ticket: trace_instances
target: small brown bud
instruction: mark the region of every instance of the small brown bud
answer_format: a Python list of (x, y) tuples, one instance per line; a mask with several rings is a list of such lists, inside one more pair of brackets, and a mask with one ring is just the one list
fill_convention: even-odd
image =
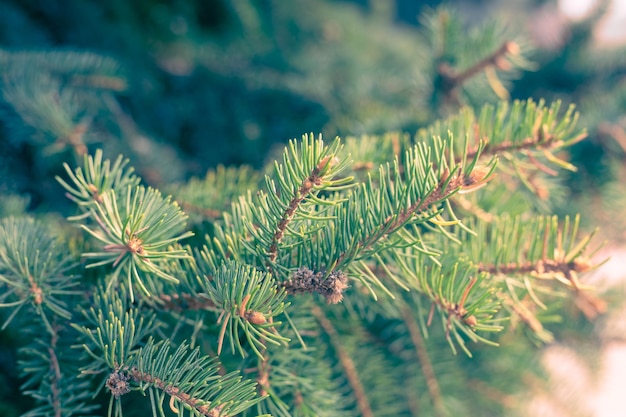
[(267, 321), (265, 316), (261, 313), (257, 311), (247, 311), (245, 314), (245, 319), (252, 324), (259, 325), (265, 324)]
[(462, 178), (462, 185), (459, 194), (463, 194), (471, 192), (479, 189), (483, 187), (486, 183), (492, 179), (494, 175), (488, 176), (488, 175), (491, 170), (488, 166), (476, 166), (469, 175)]
[(474, 315), (471, 315), (464, 317), (463, 320), (464, 323), (470, 326), (474, 326), (477, 324), (477, 320), (475, 316)]
[(505, 43), (505, 48), (506, 52), (512, 55), (519, 55), (520, 53), (520, 48), (519, 44), (513, 41), (509, 41)]
[(320, 172), (321, 172), (335, 165), (339, 162), (339, 158), (329, 155), (320, 160), (320, 161), (316, 167), (316, 169)]
[(586, 272), (592, 269), (593, 265), (589, 259), (583, 256), (577, 256), (572, 262), (573, 269), (577, 272), (582, 273)]

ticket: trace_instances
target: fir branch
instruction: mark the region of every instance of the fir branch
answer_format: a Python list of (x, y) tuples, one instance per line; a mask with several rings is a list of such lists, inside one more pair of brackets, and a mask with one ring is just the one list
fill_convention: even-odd
[(589, 260), (583, 257), (578, 257), (568, 263), (563, 260), (557, 260), (547, 259), (534, 262), (512, 262), (504, 264), (485, 264), (481, 263), (477, 264), (478, 271), (493, 274), (513, 275), (518, 274), (523, 275), (528, 274), (537, 277), (549, 277), (556, 273), (566, 278), (574, 288), (578, 288), (578, 283), (573, 274), (586, 272), (592, 269), (593, 267)]
[(214, 169), (208, 170), (204, 178), (192, 178), (186, 183), (166, 187), (165, 191), (174, 196), (184, 210), (191, 215), (192, 222), (201, 223), (206, 220), (217, 221), (222, 219), (223, 212), (229, 208), (232, 202), (241, 195), (245, 195), (248, 191), (257, 189), (260, 182), (261, 175), (249, 166), (227, 167), (221, 165)]
[(24, 393), (32, 397), (38, 406), (24, 415), (29, 417), (66, 416), (85, 415), (97, 408), (97, 405), (88, 403), (92, 396), (90, 389), (90, 382), (76, 380), (75, 362), (76, 356), (70, 353), (75, 334), (69, 333), (70, 329), (64, 327), (57, 322), (51, 324), (52, 331), (48, 331), (41, 325), (30, 326), (25, 331), (32, 341), (20, 349), (19, 354), (18, 366), (21, 370), (21, 374), (25, 379), (21, 387)]
[[(78, 167), (73, 171), (67, 163), (63, 165), (73, 185), (71, 185), (58, 176), (54, 178), (67, 190), (66, 196), (76, 203), (83, 212), (88, 215), (88, 209), (93, 207), (97, 203), (102, 203), (102, 195), (112, 190), (120, 191), (124, 190), (128, 187), (133, 187), (139, 184), (140, 180), (138, 176), (134, 174), (134, 168), (128, 167), (129, 159), (124, 160), (120, 154), (112, 165), (109, 159), (104, 160), (102, 150), (97, 150), (93, 156), (89, 155), (85, 155), (83, 159), (83, 167)], [(81, 218), (76, 216), (74, 219)]]
[[(509, 276), (526, 275), (546, 279), (555, 279), (575, 289), (581, 289), (577, 274), (588, 272), (596, 267), (591, 261), (592, 254), (600, 248), (599, 246), (588, 252), (587, 248), (592, 240), (594, 232), (578, 238), (579, 216), (572, 219), (565, 217), (561, 222), (557, 216), (547, 217), (540, 216), (528, 219), (502, 217), (493, 222), (471, 221), (467, 223), (476, 233), (475, 237), (461, 233), (461, 239), (467, 238), (468, 246), (461, 250), (470, 255), (478, 270), (491, 274), (500, 274)], [(459, 247), (449, 246), (452, 251), (459, 251)]]
[(339, 336), (336, 330), (330, 321), (318, 306), (313, 306), (311, 311), (329, 337), (331, 343), (345, 372), (345, 374), (349, 382), (358, 405), (360, 415), (363, 417), (373, 417), (373, 413), (363, 386), (360, 380), (354, 363), (339, 341)]
[[(468, 142), (455, 141), (453, 150), (456, 155), (464, 156), (456, 159), (461, 163), (464, 158), (474, 159), (479, 152), (484, 157), (499, 155), (505, 160), (499, 167), (515, 171), (514, 175), (527, 182), (528, 172), (540, 172), (552, 175), (556, 172), (552, 167), (575, 170), (574, 166), (554, 155), (559, 150), (572, 146), (586, 137), (586, 131), (577, 127), (579, 115), (571, 104), (565, 112), (561, 112), (561, 102), (557, 101), (547, 106), (543, 100), (536, 102), (530, 99), (526, 101), (515, 101), (511, 104), (502, 100), (497, 106), (487, 105), (483, 106), (477, 115), (470, 107), (463, 107), (458, 114), (420, 130), (415, 137), (415, 141), (433, 142), (433, 137), (447, 131), (449, 137), (460, 138), (470, 138), (469, 143), (474, 145), (468, 148)], [(524, 161), (521, 155), (527, 156), (528, 162)]]
[(257, 403), (262, 398), (256, 397), (255, 385), (250, 381), (245, 381), (235, 372), (222, 376), (218, 374), (218, 365), (215, 359), (200, 355), (199, 350), (189, 351), (186, 343), (180, 344), (176, 351), (171, 353), (169, 343), (155, 343), (150, 339), (145, 347), (141, 348), (128, 364), (127, 373), (139, 386), (143, 392), (149, 387), (154, 387), (170, 396), (170, 409), (175, 413), (179, 413), (178, 404), (190, 409), (195, 413), (209, 417), (228, 417), (236, 415)]
[(340, 177), (336, 175), (349, 165), (347, 158), (341, 153), (342, 146), (339, 138), (327, 145), (320, 139), (316, 139), (311, 135), (305, 135), (301, 144), (291, 141), (283, 154), (282, 164), (275, 163), (273, 179), (266, 175), (265, 185), (267, 190), (254, 194), (248, 193), (233, 204), (231, 213), (225, 213), (223, 225), (216, 225), (215, 236), (207, 243), (211, 245), (204, 249), (202, 255), (213, 268), (217, 268), (225, 259), (232, 258), (241, 263), (255, 265), (270, 272), (277, 278), (286, 279), (290, 273), (289, 268), (280, 257), (280, 247), (286, 247), (285, 258), (290, 258), (297, 245), (301, 245), (303, 240), (302, 233), (311, 234), (324, 222), (330, 220), (328, 213), (333, 205), (339, 204), (342, 200), (335, 201), (333, 197), (327, 198), (317, 197), (322, 192), (331, 194), (352, 187), (352, 177)]
[(446, 415), (446, 411), (439, 386), (434, 369), (428, 354), (427, 348), (418, 325), (413, 316), (414, 313), (405, 306), (401, 311), (403, 319), (406, 324), (410, 337), (415, 347), (416, 354), (420, 363), (422, 372), (425, 378), (429, 393), (434, 406), (436, 416), (441, 417)]
[(108, 371), (108, 376), (104, 384), (118, 403), (121, 396), (131, 391), (130, 380), (143, 391), (152, 386), (174, 399), (170, 402), (172, 409), (176, 409), (176, 402), (192, 408), (198, 413), (208, 416), (234, 415), (256, 404), (254, 384), (248, 381), (244, 381), (235, 373), (220, 376), (220, 367), (215, 359), (200, 354), (199, 349), (190, 351), (186, 342), (179, 344), (175, 352), (170, 353), (170, 340), (155, 342), (152, 336), (156, 328), (155, 315), (151, 314), (139, 316), (139, 309), (128, 309), (127, 302), (119, 298), (116, 294), (100, 290), (94, 297), (94, 306), (82, 312), (86, 319), (86, 326), (72, 325), (86, 338), (83, 347), (92, 359), (92, 363), (82, 368), (82, 374), (101, 374)]
[(599, 247), (588, 250), (594, 233), (579, 236), (579, 219), (537, 216), (528, 218), (503, 216), (495, 218), (490, 223), (476, 218), (467, 222), (467, 226), (473, 231), (473, 235), (459, 228), (453, 228), (464, 245), (458, 245), (446, 239), (439, 239), (444, 252), (453, 259), (464, 258), (471, 260), (472, 268), (478, 273), (489, 274), (496, 297), (511, 314), (524, 322), (539, 340), (548, 341), (553, 337), (544, 329), (540, 319), (534, 315), (527, 304), (531, 301), (542, 310), (548, 309), (544, 298), (555, 302), (567, 294), (558, 290), (563, 287), (572, 290), (586, 315), (593, 317), (606, 309), (605, 303), (591, 295), (579, 279), (579, 275), (589, 271), (596, 267), (590, 260)]
[(275, 261), (277, 254), (279, 244), (289, 223), (299, 206), (312, 191), (316, 187), (320, 187), (324, 179), (324, 173), (329, 171), (332, 166), (337, 164), (339, 161), (334, 155), (329, 155), (322, 158), (308, 176), (301, 184), (297, 191), (295, 192), (284, 211), (277, 225), (268, 250), (269, 263)]
[(520, 47), (515, 41), (506, 41), (491, 54), (480, 60), (470, 67), (460, 72), (456, 72), (449, 64), (445, 63), (440, 64), (438, 68), (438, 74), (441, 78), (441, 89), (443, 94), (447, 96), (452, 95), (454, 90), (465, 83), (468, 80), (483, 71), (487, 71), (489, 67), (495, 67), (501, 70), (511, 69), (511, 65), (506, 61), (505, 56), (510, 55), (515, 56), (520, 54)]
[[(488, 137), (481, 137), (487, 143), (482, 151), (482, 155), (495, 155), (507, 152), (518, 152), (530, 150), (548, 150), (552, 148), (558, 148), (563, 147), (563, 141), (559, 138), (554, 136), (537, 126), (533, 135), (514, 142), (510, 140), (491, 145)], [(553, 176), (558, 174), (554, 171), (546, 167), (529, 153), (524, 153), (538, 169)], [(567, 145), (572, 145), (582, 140), (588, 135), (585, 132), (576, 137)], [(471, 149), (468, 153), (468, 157), (474, 157), (478, 151)]]
[(277, 332), (276, 327), (281, 322), (273, 320), (284, 311), (287, 306), (284, 302), (285, 292), (278, 289), (275, 282), (269, 274), (260, 272), (249, 266), (244, 266), (231, 261), (224, 264), (218, 269), (212, 273), (212, 279), (201, 281), (205, 293), (200, 295), (212, 301), (221, 312), (218, 322), (222, 324), (218, 340), (218, 356), (221, 352), (227, 329), (233, 354), (236, 349), (242, 356), (246, 356), (239, 337), (239, 329), (243, 330), (250, 347), (259, 357), (263, 357), (262, 351), (268, 342), (275, 345), (285, 344), (289, 340)]
[[(404, 228), (408, 223), (423, 224), (429, 221), (438, 222), (435, 218), (439, 213), (434, 207), (448, 199), (457, 192), (470, 192), (483, 186), (491, 179), (494, 167), (494, 161), (488, 166), (476, 166), (476, 159), (466, 161), (465, 167), (458, 164), (449, 166), (444, 155), (448, 142), (437, 142), (433, 148), (418, 144), (406, 154), (402, 164), (403, 172), (400, 172), (400, 165), (397, 160), (392, 168), (388, 166), (380, 169), (380, 188), (375, 186), (371, 180), (355, 191), (346, 204), (351, 211), (341, 211), (336, 216), (336, 228), (340, 230), (348, 225), (358, 229), (352, 231), (355, 236), (347, 238), (346, 247), (342, 248), (339, 243), (333, 246), (343, 249), (328, 263), (336, 268), (341, 268), (376, 251), (375, 246), (380, 244), (386, 238)], [(419, 237), (407, 237), (414, 244), (419, 241)]]
[[(0, 308), (12, 308), (13, 310), (4, 323), (4, 329), (23, 307), (30, 304), (48, 327), (49, 332), (54, 331), (50, 326), (52, 318), (56, 316), (66, 319), (72, 317), (68, 302), (68, 296), (77, 293), (76, 287), (78, 283), (75, 276), (68, 274), (76, 265), (48, 232), (44, 225), (31, 218), (16, 218), (10, 217), (0, 220), (0, 298)], [(48, 312), (53, 315), (48, 317)]]
[(95, 202), (95, 208), (91, 209), (91, 215), (100, 227), (95, 231), (85, 225), (80, 226), (92, 236), (104, 244), (101, 252), (89, 252), (82, 255), (87, 258), (99, 258), (103, 260), (87, 265), (91, 268), (111, 263), (115, 271), (109, 282), (110, 288), (114, 285), (122, 271), (126, 274), (130, 292), (130, 298), (134, 299), (133, 283), (138, 286), (144, 294), (151, 295), (143, 279), (149, 278), (148, 273), (169, 281), (178, 282), (177, 278), (167, 273), (161, 265), (170, 259), (192, 258), (185, 249), (171, 247), (177, 242), (193, 235), (193, 232), (184, 232), (187, 217), (170, 198), (165, 198), (155, 189), (138, 186), (126, 188), (126, 195), (119, 200), (112, 190), (102, 195), (102, 202)]

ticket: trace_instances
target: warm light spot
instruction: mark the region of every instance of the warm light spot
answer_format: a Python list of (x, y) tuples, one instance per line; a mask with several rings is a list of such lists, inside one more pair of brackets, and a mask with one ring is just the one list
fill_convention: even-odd
[[(612, 0), (605, 14), (594, 29), (594, 37), (598, 44), (605, 46), (626, 44), (626, 1), (622, 0)], [(599, 6), (598, 0), (558, 0), (559, 10), (563, 16), (572, 21), (579, 21), (589, 17), (595, 7)]]
[(598, 0), (559, 0), (558, 2), (560, 11), (568, 18), (572, 20), (581, 20), (587, 17), (592, 11)]

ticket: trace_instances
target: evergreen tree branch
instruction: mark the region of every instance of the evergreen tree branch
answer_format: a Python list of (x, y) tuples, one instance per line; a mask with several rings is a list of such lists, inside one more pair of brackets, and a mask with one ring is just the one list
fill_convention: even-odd
[(221, 165), (214, 169), (208, 170), (204, 178), (192, 178), (186, 183), (166, 187), (164, 191), (174, 196), (184, 210), (189, 213), (192, 222), (198, 224), (206, 220), (217, 221), (222, 219), (223, 214), (238, 197), (245, 194), (249, 191), (258, 189), (260, 183), (261, 175), (249, 166), (227, 167)]
[(157, 389), (164, 395), (171, 396), (170, 407), (175, 412), (179, 411), (178, 404), (192, 409), (194, 415), (217, 416), (233, 416), (256, 404), (261, 399), (256, 397), (255, 385), (249, 381), (243, 381), (235, 372), (220, 376), (220, 368), (216, 359), (201, 355), (199, 349), (190, 350), (186, 342), (181, 342), (175, 352), (170, 352), (170, 340), (155, 342), (151, 335), (156, 331), (155, 314), (139, 316), (138, 309), (128, 309), (127, 303), (115, 294), (100, 290), (94, 297), (94, 307), (82, 312), (86, 319), (86, 326), (72, 325), (85, 336), (84, 349), (94, 361), (82, 369), (83, 375), (96, 375), (108, 372), (105, 385), (118, 405), (120, 397), (130, 392), (135, 384), (142, 391)]
[[(67, 301), (69, 295), (77, 293), (77, 281), (75, 276), (68, 274), (76, 265), (48, 232), (41, 223), (35, 221), (31, 218), (10, 218), (0, 219), (0, 290), (0, 308), (12, 308), (13, 310), (4, 323), (3, 329), (14, 319), (22, 307), (30, 305), (48, 326), (49, 331), (54, 332), (50, 325), (52, 318), (57, 316), (68, 320), (72, 315)], [(48, 317), (48, 312), (53, 315)]]
[(401, 309), (402, 317), (406, 324), (411, 339), (415, 347), (416, 354), (420, 363), (422, 372), (424, 375), (430, 396), (434, 406), (436, 416), (441, 417), (446, 415), (445, 406), (443, 402), (439, 385), (430, 359), (428, 353), (427, 348), (418, 325), (413, 316), (414, 313), (405, 306)]
[(108, 286), (113, 286), (122, 272), (126, 274), (131, 298), (134, 299), (133, 284), (137, 285), (145, 295), (151, 295), (144, 281), (152, 274), (166, 280), (178, 282), (177, 278), (167, 273), (161, 265), (169, 259), (184, 258), (192, 258), (183, 248), (176, 249), (171, 246), (183, 239), (192, 236), (193, 232), (184, 232), (187, 217), (170, 198), (163, 198), (157, 190), (140, 186), (127, 188), (123, 198), (118, 199), (112, 190), (101, 196), (102, 202), (95, 202), (95, 208), (89, 209), (98, 226), (95, 231), (84, 225), (80, 226), (89, 234), (104, 244), (101, 251), (82, 254), (87, 258), (99, 258), (103, 260), (87, 265), (93, 267), (111, 264), (115, 271)]
[[(488, 375), (464, 372), (465, 357), (450, 359), (449, 352), (429, 344), (440, 341), (471, 356), (469, 342), (497, 345), (496, 333), (507, 323), (513, 328), (521, 323), (532, 337), (548, 342), (553, 337), (544, 326), (566, 299), (564, 288), (573, 291), (580, 309), (591, 318), (606, 307), (578, 277), (593, 268), (590, 236), (578, 236), (578, 219), (533, 216), (524, 197), (509, 197), (523, 184), (543, 199), (561, 168), (575, 170), (561, 152), (585, 137), (573, 105), (561, 112), (560, 103), (521, 101), (479, 107), (482, 102), (507, 95), (504, 82), (524, 66), (525, 43), (490, 26), (469, 34), (460, 16), (441, 8), (425, 16), (423, 28), (432, 44), (432, 59), (417, 59), (416, 73), (384, 78), (395, 89), (392, 101), (406, 108), (382, 124), (424, 127), (443, 100), (472, 103), (452, 117), (410, 135), (394, 133), (326, 143), (310, 134), (290, 142), (262, 184), (260, 173), (246, 168), (219, 168), (170, 191), (182, 203), (143, 185), (125, 159), (104, 160), (102, 151), (84, 153), (96, 134), (135, 140), (143, 128), (129, 117), (113, 96), (128, 86), (115, 60), (73, 51), (23, 54), (0, 50), (0, 117), (6, 126), (19, 125), (25, 132), (10, 131), (8, 136), (19, 150), (84, 154), (82, 167), (65, 166), (65, 179), (56, 178), (76, 205), (82, 230), (94, 240), (58, 239), (43, 231), (43, 223), (14, 218), (0, 219), (0, 306), (7, 325), (26, 327), (18, 365), (25, 383), (20, 389), (36, 401), (27, 417), (88, 415), (94, 408), (88, 401), (109, 397), (109, 417), (122, 417), (133, 397), (145, 396), (152, 415), (227, 417), (243, 416), (322, 417), (418, 414), (417, 401), (440, 417), (456, 406), (472, 408), (512, 391), (498, 382), (519, 383), (515, 377), (497, 379), (495, 359), (507, 359), (506, 371), (529, 364), (514, 349), (482, 356), (480, 345), (473, 366), (488, 364)], [(280, 80), (272, 70), (242, 77), (269, 86), (263, 77), (316, 98), (335, 120), (337, 114), (354, 124), (387, 118), (381, 100), (374, 97), (365, 113), (341, 109), (350, 107), (344, 92), (332, 100), (334, 88), (319, 88), (320, 76), (304, 87)], [(316, 50), (280, 47), (280, 57), (297, 58), (296, 71), (318, 61), (317, 47), (352, 37), (350, 21), (342, 17), (308, 29), (315, 37)], [(249, 34), (267, 26), (284, 40), (281, 26), (269, 25), (290, 9), (282, 4), (270, 12), (245, 0), (229, 8)], [(352, 65), (359, 80), (350, 86), (379, 85), (360, 60), (341, 57), (341, 75)], [(205, 236), (205, 247), (180, 246), (180, 241), (192, 236), (180, 206), (193, 211), (192, 228)], [(493, 179), (498, 161), (500, 187), (470, 200), (463, 197)], [(256, 38), (245, 50), (266, 50), (274, 40)], [(81, 277), (68, 251), (89, 260)], [(420, 40), (404, 44), (423, 57), (429, 47)], [(460, 219), (453, 210), (454, 200), (477, 218)], [(377, 58), (395, 68), (396, 57), (384, 49)], [(420, 94), (406, 93), (409, 78), (415, 81)], [(428, 104), (408, 119), (410, 104)], [(310, 293), (323, 297), (328, 305), (317, 305)], [(390, 296), (378, 299), (375, 293), (381, 290)], [(507, 211), (521, 216), (512, 218), (501, 215)], [(494, 392), (481, 379), (499, 387)], [(6, 204), (0, 196), (0, 216)], [(234, 355), (222, 352), (226, 343)]]
[(62, 417), (62, 409), (59, 395), (59, 384), (61, 377), (61, 373), (58, 359), (55, 353), (56, 344), (57, 346), (58, 333), (54, 332), (51, 337), (50, 345), (48, 348), (48, 353), (50, 362), (51, 386), (52, 399), (51, 401), (53, 409), (54, 409), (55, 417)]
[(586, 137), (586, 131), (576, 126), (579, 116), (572, 105), (564, 112), (560, 111), (561, 103), (557, 101), (548, 106), (542, 101), (528, 101), (501, 102), (496, 106), (484, 105), (477, 115), (470, 107), (463, 107), (457, 115), (451, 117), (444, 121), (437, 122), (427, 128), (419, 130), (414, 140), (421, 142), (433, 142), (433, 137), (447, 131), (450, 138), (468, 138), (467, 142), (453, 141), (455, 153), (471, 159), (479, 152), (483, 157), (496, 155), (500, 156), (499, 170), (516, 179), (525, 187), (540, 197), (545, 197), (546, 192), (536, 184), (537, 180), (532, 178), (539, 174), (553, 176), (558, 172), (555, 168), (575, 171), (575, 166), (557, 156), (558, 152), (577, 143)]
[[(75, 356), (71, 351), (72, 339), (75, 335), (56, 321), (51, 324), (52, 332), (48, 331), (43, 325), (36, 324), (25, 331), (32, 341), (20, 349), (18, 365), (25, 380), (21, 387), (24, 393), (32, 397), (37, 406), (24, 416), (30, 417), (67, 416), (85, 415), (98, 407), (94, 404), (89, 404), (92, 395), (89, 382), (76, 380)], [(41, 337), (42, 333), (49, 337)]]
[[(130, 360), (126, 373), (133, 381), (138, 382), (142, 391), (151, 386), (170, 396), (170, 408), (174, 413), (179, 413), (178, 404), (191, 409), (194, 413), (210, 417), (231, 417), (256, 404), (261, 399), (256, 397), (254, 384), (248, 381), (242, 381), (240, 376), (236, 373), (231, 373), (224, 376), (217, 375), (218, 366), (215, 360), (204, 356), (200, 356), (198, 349), (188, 352), (186, 343), (182, 343), (176, 351), (170, 354), (170, 347), (164, 343), (154, 344), (151, 339), (146, 345), (137, 352), (137, 356)], [(112, 375), (118, 379), (114, 384), (109, 382), (109, 386), (114, 386), (121, 393), (127, 389), (123, 386), (123, 381), (126, 377), (116, 371)]]
[(243, 331), (251, 349), (261, 358), (267, 343), (276, 345), (285, 344), (289, 339), (279, 334), (275, 327), (281, 323), (273, 320), (284, 311), (287, 305), (283, 302), (286, 294), (283, 289), (279, 290), (269, 274), (263, 273), (248, 266), (243, 266), (231, 261), (224, 264), (214, 272), (211, 280), (202, 280), (205, 291), (201, 296), (210, 299), (221, 313), (217, 323), (223, 324), (218, 339), (218, 356), (221, 352), (223, 342), (227, 329), (233, 354), (236, 349), (242, 356), (246, 355), (239, 338), (239, 329)]
[(452, 95), (454, 90), (471, 78), (475, 76), (482, 71), (487, 71), (489, 67), (494, 67), (503, 70), (511, 69), (511, 64), (506, 61), (505, 56), (510, 55), (516, 56), (520, 54), (520, 47), (513, 41), (506, 41), (491, 54), (480, 60), (470, 67), (460, 72), (456, 72), (449, 64), (445, 63), (440, 64), (438, 68), (438, 74), (441, 78), (441, 89), (443, 94), (449, 97)]
[(353, 361), (344, 349), (339, 341), (339, 336), (336, 330), (330, 321), (318, 306), (313, 306), (311, 311), (318, 321), (328, 336), (341, 364), (345, 371), (345, 374), (349, 382), (358, 405), (359, 410), (361, 417), (374, 417), (373, 413), (363, 386), (359, 379), (358, 373)]
[(268, 250), (268, 262), (274, 262), (276, 258), (279, 244), (291, 219), (293, 218), (295, 212), (299, 206), (312, 191), (314, 187), (320, 187), (324, 178), (324, 173), (340, 161), (332, 155), (328, 155), (321, 159), (300, 186), (287, 205), (277, 225)]

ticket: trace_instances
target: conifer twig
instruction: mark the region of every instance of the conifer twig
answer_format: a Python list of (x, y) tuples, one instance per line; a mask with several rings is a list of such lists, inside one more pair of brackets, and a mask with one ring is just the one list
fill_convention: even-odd
[(441, 87), (445, 95), (451, 95), (452, 91), (459, 86), (482, 71), (493, 66), (503, 70), (509, 69), (510, 65), (505, 59), (506, 54), (517, 55), (521, 52), (519, 46), (515, 41), (505, 41), (499, 48), (490, 55), (484, 58), (465, 70), (459, 73), (455, 73), (454, 69), (449, 65), (445, 63), (441, 64), (438, 69), (438, 73), (442, 80)]
[(504, 264), (497, 264), (479, 263), (477, 266), (479, 272), (486, 272), (490, 274), (501, 274), (505, 275), (516, 274), (540, 274), (560, 273), (566, 278), (572, 282), (572, 285), (577, 286), (572, 278), (574, 273), (589, 271), (592, 267), (587, 258), (579, 257), (570, 262), (547, 259), (538, 260), (537, 262), (512, 262)]
[(361, 417), (374, 417), (369, 401), (359, 377), (354, 363), (339, 341), (339, 336), (336, 329), (318, 306), (314, 306), (311, 310), (313, 314), (317, 319), (324, 330), (329, 337), (341, 364), (345, 371), (346, 376), (354, 394)]
[(54, 350), (58, 340), (58, 334), (55, 329), (52, 335), (50, 345), (48, 348), (48, 352), (50, 360), (51, 382), (52, 406), (55, 412), (55, 417), (62, 417), (62, 408), (60, 400), (60, 393), (59, 382), (61, 378), (61, 373), (57, 355)]
[(410, 310), (405, 306), (402, 310), (402, 315), (407, 327), (412, 342), (413, 342), (418, 359), (420, 362), (422, 372), (425, 378), (428, 390), (433, 403), (436, 416), (441, 417), (446, 415), (445, 408), (442, 398), (440, 388), (434, 370), (433, 366), (428, 354), (426, 346), (417, 323)]
[(314, 186), (319, 186), (322, 178), (321, 173), (334, 162), (332, 156), (327, 156), (320, 161), (317, 166), (313, 169), (309, 175), (301, 184), (299, 189), (295, 192), (276, 227), (268, 252), (269, 264), (277, 258), (278, 246), (283, 237), (285, 231), (289, 223), (293, 217), (297, 209), (302, 202), (313, 189)]
[[(408, 208), (386, 218), (374, 232), (368, 236), (365, 236), (363, 240), (360, 244), (360, 250), (365, 251), (385, 237), (393, 233), (401, 227), (413, 216), (429, 208), (434, 204), (449, 197), (458, 190), (469, 192), (479, 188), (493, 177), (488, 175), (488, 170), (483, 167), (477, 167), (468, 175), (461, 174), (451, 179), (447, 177), (448, 174), (444, 173), (438, 186), (429, 192), (427, 196), (418, 200)], [(353, 251), (348, 251), (339, 255), (335, 263), (336, 266), (340, 266), (348, 258), (353, 255)]]
[(178, 201), (178, 202), (182, 209), (186, 212), (191, 212), (199, 214), (208, 219), (213, 221), (218, 220), (222, 218), (223, 212), (219, 210), (209, 208), (205, 208), (195, 205), (192, 203), (184, 201)]
[[(550, 134), (544, 137), (543, 131), (539, 129), (533, 136), (529, 136), (517, 143), (514, 143), (510, 141), (505, 141), (496, 145), (490, 145), (488, 138), (480, 138), (485, 142), (485, 146), (480, 152), (482, 156), (499, 154), (505, 152), (511, 152), (538, 149), (549, 149), (554, 146), (563, 145), (561, 139)], [(572, 144), (578, 142), (586, 137), (587, 133), (581, 133), (579, 136), (572, 140)], [(467, 157), (471, 158), (475, 157), (478, 151), (476, 150), (468, 150)]]
[(163, 304), (165, 309), (176, 311), (187, 310), (214, 310), (216, 307), (213, 301), (205, 297), (200, 297), (187, 293), (174, 293), (172, 294), (160, 294), (158, 297)]
[[(230, 417), (221, 413), (221, 408), (219, 405), (211, 409), (209, 404), (197, 398), (193, 397), (189, 394), (181, 391), (178, 387), (168, 384), (159, 378), (144, 372), (140, 372), (137, 368), (130, 369), (130, 375), (134, 380), (152, 384), (167, 394), (183, 403), (194, 410), (207, 417)], [(170, 407), (176, 414), (179, 410), (175, 408), (173, 400), (170, 400)]]

